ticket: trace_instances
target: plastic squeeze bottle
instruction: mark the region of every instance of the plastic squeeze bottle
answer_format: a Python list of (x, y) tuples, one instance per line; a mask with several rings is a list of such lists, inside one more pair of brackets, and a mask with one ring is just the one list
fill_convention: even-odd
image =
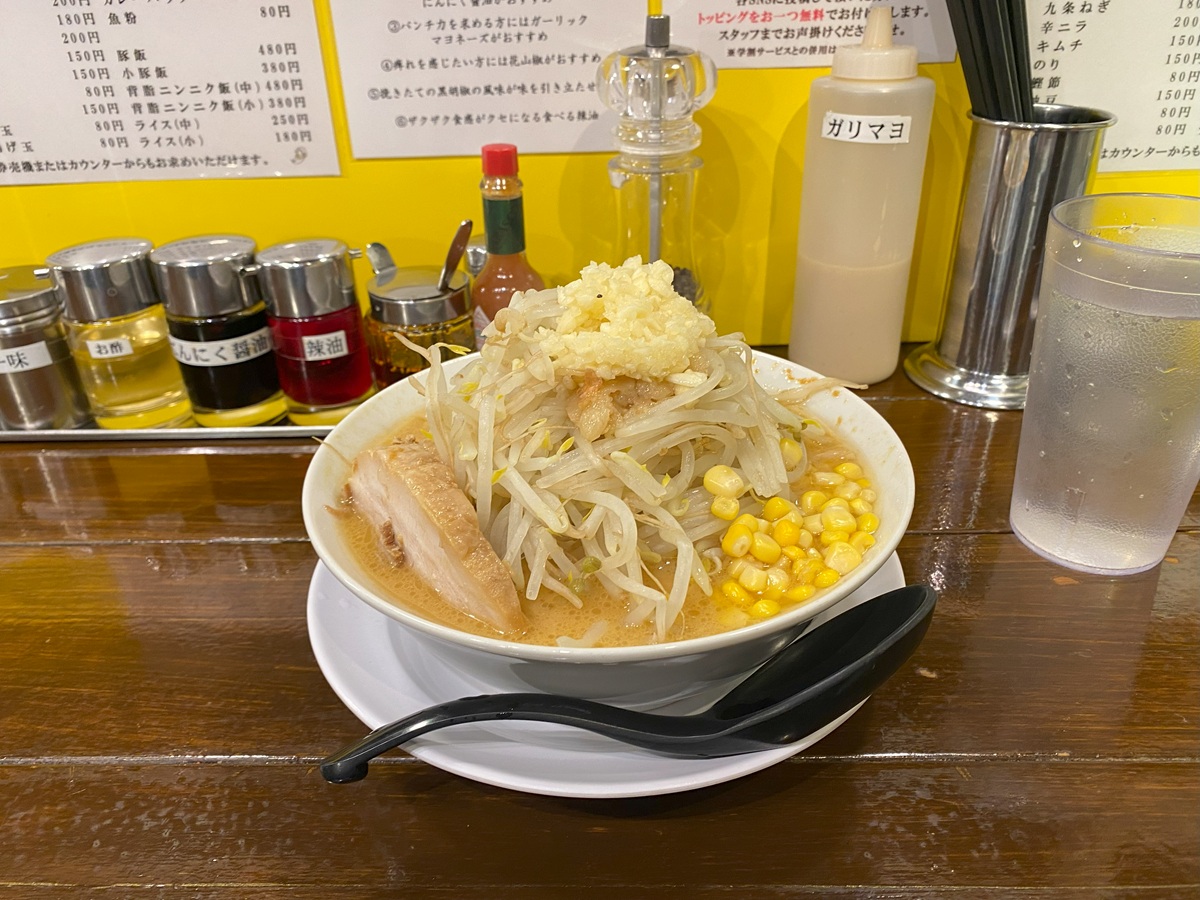
[(476, 340), (477, 346), (483, 346), (482, 332), (500, 309), (508, 306), (514, 292), (545, 288), (544, 281), (526, 258), (523, 207), (523, 186), (518, 176), (518, 149), (512, 144), (499, 143), (484, 145), (481, 152), (483, 176), (480, 186), (483, 200), (484, 224), (487, 247), (487, 257), (472, 286)]
[(810, 94), (789, 359), (825, 375), (868, 384), (890, 377), (897, 364), (935, 90), (932, 80), (917, 75), (917, 48), (892, 44), (892, 8), (878, 5), (869, 12), (862, 43), (836, 49), (830, 75), (814, 81)]

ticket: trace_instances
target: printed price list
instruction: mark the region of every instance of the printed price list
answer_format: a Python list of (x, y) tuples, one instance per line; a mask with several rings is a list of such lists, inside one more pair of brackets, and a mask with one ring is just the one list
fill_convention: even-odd
[(228, 0), (31, 0), (5, 6), (0, 42), (0, 185), (212, 178), (338, 175), (337, 153), (312, 0), (268, 4)]
[(1187, 170), (1200, 168), (1200, 0), (1157, 0), (1134, 3), (1128, 0), (1049, 0), (1031, 9), (1030, 35), (1035, 101), (1094, 107), (1114, 114), (1118, 122), (1104, 134), (1099, 171)]

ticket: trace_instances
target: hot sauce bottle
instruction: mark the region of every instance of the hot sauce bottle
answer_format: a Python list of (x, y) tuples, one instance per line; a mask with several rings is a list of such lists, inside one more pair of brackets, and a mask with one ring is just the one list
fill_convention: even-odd
[(331, 425), (337, 423), (374, 390), (369, 354), (346, 245), (330, 238), (274, 245), (256, 254), (254, 269), (264, 294), (280, 383), (287, 401), (289, 419), (297, 425)]
[(480, 184), (483, 202), (484, 224), (487, 246), (487, 259), (471, 287), (475, 307), (474, 316), (477, 345), (483, 346), (482, 332), (500, 309), (508, 306), (514, 292), (544, 289), (545, 282), (526, 259), (522, 183), (518, 177), (518, 149), (512, 144), (486, 144), (482, 149), (483, 178)]

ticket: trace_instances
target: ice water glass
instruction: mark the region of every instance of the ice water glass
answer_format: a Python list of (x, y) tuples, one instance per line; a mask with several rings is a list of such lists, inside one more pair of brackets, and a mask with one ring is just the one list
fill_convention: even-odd
[(1200, 197), (1142, 194), (1098, 194), (1060, 202), (1051, 212), (1037, 306), (1030, 375), (1020, 438), (1010, 516), (1015, 535), (1038, 554), (1073, 569), (1112, 575), (1136, 573), (1161, 562), (1200, 478)]

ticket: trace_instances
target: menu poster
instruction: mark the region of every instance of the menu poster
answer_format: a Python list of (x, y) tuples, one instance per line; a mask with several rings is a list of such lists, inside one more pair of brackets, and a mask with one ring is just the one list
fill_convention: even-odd
[[(475, 155), (480, 145), (501, 135), (527, 152), (611, 151), (615, 115), (607, 111), (596, 90), (597, 67), (609, 53), (644, 42), (646, 0), (429, 0), (330, 0), (353, 153), (358, 158)], [(672, 42), (707, 53), (719, 68), (828, 67), (837, 45), (860, 42), (871, 0), (780, 0), (772, 4), (752, 4), (742, 0), (678, 0), (665, 6), (671, 16)], [(896, 41), (917, 44), (925, 61), (953, 60), (955, 45), (943, 0), (893, 4)]]
[(1098, 170), (1107, 172), (1200, 169), (1200, 0), (1046, 0), (1030, 7), (1030, 40), (1035, 101), (1091, 107), (1114, 114), (1118, 121), (1104, 133)]
[(0, 19), (0, 185), (183, 179), (335, 175), (340, 172), (312, 0), (267, 3), (227, 0), (25, 0), (3, 4)]

